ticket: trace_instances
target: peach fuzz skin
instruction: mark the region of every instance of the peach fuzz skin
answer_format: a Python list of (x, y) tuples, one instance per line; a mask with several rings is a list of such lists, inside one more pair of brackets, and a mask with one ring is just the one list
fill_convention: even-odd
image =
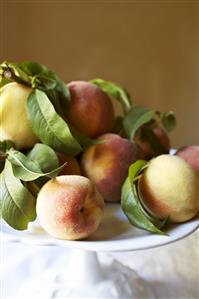
[(94, 183), (97, 189), (101, 194), (106, 201), (115, 202), (119, 202), (121, 199), (121, 188), (124, 181), (128, 173), (128, 169), (130, 165), (138, 159), (142, 159), (143, 157), (142, 153), (139, 147), (134, 143), (115, 134), (104, 134), (97, 139), (103, 143), (90, 146), (86, 150), (83, 154), (81, 162), (82, 168), (84, 175), (90, 178)]
[(104, 201), (90, 180), (84, 177), (72, 175), (70, 176), (59, 176), (47, 182), (42, 188), (38, 195), (36, 208), (38, 220), (43, 228), (50, 234), (56, 238), (60, 239), (75, 240), (86, 238), (97, 229), (102, 219), (104, 206)]
[(81, 175), (81, 170), (79, 165), (76, 159), (77, 158), (60, 153), (59, 154), (58, 152), (57, 157), (58, 155), (59, 165), (64, 165), (62, 164), (67, 163), (66, 166), (63, 167), (59, 174), (59, 176), (62, 175)]
[(138, 188), (141, 202), (147, 211), (151, 214), (157, 217), (162, 218), (169, 217), (170, 222), (183, 222), (191, 219), (199, 212), (199, 174), (186, 162), (182, 159), (176, 156), (162, 155), (151, 160), (147, 169), (145, 170), (138, 183)]
[(112, 103), (108, 95), (105, 93), (98, 87), (91, 83), (82, 81), (74, 81), (67, 84), (71, 95), (71, 106), (67, 117), (71, 124), (80, 132), (84, 134), (89, 137), (95, 137), (107, 132), (111, 130), (114, 124), (114, 111)]

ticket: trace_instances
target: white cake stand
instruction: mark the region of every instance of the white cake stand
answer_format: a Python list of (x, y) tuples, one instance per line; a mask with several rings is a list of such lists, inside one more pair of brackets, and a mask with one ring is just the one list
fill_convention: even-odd
[(97, 256), (97, 252), (130, 251), (141, 250), (168, 244), (181, 239), (193, 233), (199, 226), (199, 218), (196, 218), (186, 223), (169, 227), (167, 231), (168, 235), (164, 236), (152, 234), (131, 226), (122, 211), (119, 204), (110, 204), (106, 206), (103, 220), (99, 228), (92, 236), (85, 240), (81, 241), (68, 241), (55, 239), (42, 230), (37, 222), (30, 224), (28, 231), (16, 231), (8, 226), (5, 222), (1, 221), (1, 236), (5, 241), (14, 242), (23, 242), (29, 244), (48, 246), (60, 246), (72, 249), (72, 257), (66, 266), (65, 273), (56, 273), (52, 269), (48, 269), (38, 277), (27, 282), (20, 291), (19, 299), (30, 299), (71, 298), (98, 298), (105, 299), (116, 298), (125, 299), (129, 298), (134, 299), (147, 299), (155, 298), (154, 294), (146, 282), (141, 279), (134, 271), (118, 262), (114, 262), (111, 266), (106, 267), (99, 263)]

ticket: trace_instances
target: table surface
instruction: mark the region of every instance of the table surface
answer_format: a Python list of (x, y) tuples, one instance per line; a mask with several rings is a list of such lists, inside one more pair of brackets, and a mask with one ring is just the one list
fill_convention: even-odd
[[(110, 253), (99, 253), (99, 259), (104, 264), (109, 263), (114, 259), (119, 261), (137, 271), (141, 277), (145, 278), (154, 287), (157, 297), (161, 299), (199, 299), (199, 230), (188, 237), (175, 243), (161, 247), (134, 252)], [(56, 247), (41, 247), (24, 244), (14, 244), (1, 242), (1, 270), (2, 299), (19, 299), (16, 292), (27, 277), (32, 277), (39, 274), (45, 267), (54, 268), (58, 270), (65, 267), (67, 263), (67, 259), (70, 258), (71, 251), (69, 249)], [(34, 298), (37, 299), (44, 299), (42, 298)]]

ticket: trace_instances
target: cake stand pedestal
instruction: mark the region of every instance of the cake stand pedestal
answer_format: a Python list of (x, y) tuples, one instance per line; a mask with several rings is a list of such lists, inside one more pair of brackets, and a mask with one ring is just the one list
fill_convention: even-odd
[(108, 299), (113, 298), (128, 299), (150, 299), (155, 298), (155, 294), (146, 281), (140, 278), (136, 272), (114, 260), (111, 265), (107, 266), (101, 264), (98, 259), (97, 252), (132, 251), (146, 249), (165, 245), (183, 238), (189, 235), (199, 227), (199, 219), (194, 219), (184, 224), (168, 227), (167, 236), (154, 235), (138, 229), (130, 225), (122, 211), (119, 204), (111, 204), (106, 206), (105, 213), (102, 223), (99, 228), (92, 236), (85, 240), (79, 241), (68, 241), (55, 239), (42, 230), (38, 223), (32, 223), (27, 231), (15, 231), (2, 221), (1, 226), (1, 236), (5, 241), (14, 242), (22, 242), (30, 244), (46, 246), (60, 246), (72, 249), (72, 253), (70, 258), (65, 260), (65, 269), (63, 273), (58, 273), (53, 269), (47, 269), (42, 273), (26, 282), (19, 291), (18, 297), (21, 299), (43, 299), (58, 298), (63, 299), (68, 298), (72, 299), (77, 298), (93, 298)]

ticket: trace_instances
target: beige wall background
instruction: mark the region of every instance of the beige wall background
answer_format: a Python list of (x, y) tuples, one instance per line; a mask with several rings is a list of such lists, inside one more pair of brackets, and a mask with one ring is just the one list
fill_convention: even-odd
[(175, 110), (177, 117), (177, 127), (171, 135), (173, 146), (180, 146), (186, 144), (199, 144), (199, 10), (199, 1), (193, 1), (82, 1), (18, 1), (0, 0), (1, 11), (0, 22), (1, 45), (0, 60), (18, 61), (29, 60), (34, 60), (42, 63), (57, 71), (66, 82), (78, 79), (86, 80), (96, 77), (100, 77), (120, 83), (128, 89), (132, 96), (133, 103), (145, 105), (164, 111)]

